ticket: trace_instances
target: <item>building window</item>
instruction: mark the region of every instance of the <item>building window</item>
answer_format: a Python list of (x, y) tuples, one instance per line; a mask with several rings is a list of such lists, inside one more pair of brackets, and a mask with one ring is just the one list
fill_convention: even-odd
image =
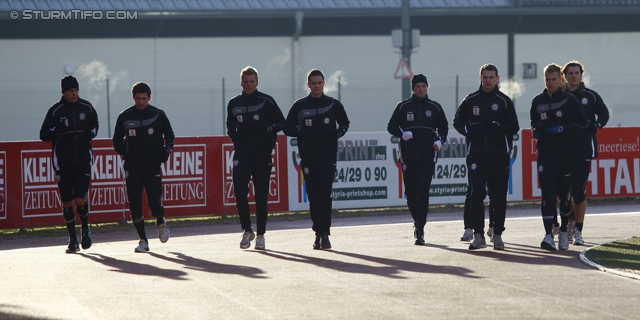
[(533, 79), (537, 78), (537, 64), (535, 63), (523, 63), (523, 79)]

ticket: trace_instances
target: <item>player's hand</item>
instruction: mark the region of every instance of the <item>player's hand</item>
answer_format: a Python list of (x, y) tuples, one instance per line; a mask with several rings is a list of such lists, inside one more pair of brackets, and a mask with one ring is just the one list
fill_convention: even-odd
[(160, 153), (160, 159), (162, 163), (164, 163), (168, 160), (170, 155), (172, 151), (172, 148), (168, 146), (165, 146)]
[(562, 133), (564, 130), (563, 126), (553, 126), (555, 127), (550, 127), (546, 130), (550, 133)]
[(402, 135), (402, 139), (406, 141), (412, 139), (413, 137), (413, 135), (411, 131), (404, 131)]

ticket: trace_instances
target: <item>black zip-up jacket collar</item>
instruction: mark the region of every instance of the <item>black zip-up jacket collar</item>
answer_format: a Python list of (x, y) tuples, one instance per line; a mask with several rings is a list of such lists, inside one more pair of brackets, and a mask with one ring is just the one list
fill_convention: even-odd
[(90, 166), (93, 160), (92, 151), (91, 140), (97, 135), (99, 127), (97, 114), (91, 103), (79, 97), (77, 102), (71, 103), (62, 97), (59, 102), (55, 104), (49, 109), (41, 127), (40, 134), (40, 139), (44, 141), (50, 141), (52, 145), (52, 156), (54, 169), (58, 170), (69, 167), (80, 166)]
[(583, 113), (590, 123), (588, 127), (578, 136), (576, 136), (577, 148), (576, 157), (586, 159), (592, 159), (598, 157), (598, 145), (596, 133), (598, 129), (604, 127), (608, 123), (609, 117), (609, 111), (599, 94), (595, 91), (585, 87), (584, 82), (581, 82), (576, 90), (572, 91), (566, 86), (567, 91), (576, 97)]
[(515, 108), (511, 99), (499, 90), (498, 85), (488, 92), (480, 85), (478, 90), (470, 94), (462, 101), (457, 110), (453, 122), (453, 126), (458, 132), (466, 137), (467, 149), (469, 153), (478, 154), (504, 154), (510, 152), (513, 147), (513, 135), (519, 131), (519, 125)]
[(582, 130), (586, 129), (589, 123), (581, 109), (575, 96), (560, 89), (552, 94), (545, 88), (542, 93), (536, 96), (532, 101), (532, 106), (530, 112), (531, 126), (535, 136), (539, 136), (537, 144), (538, 152), (553, 156), (572, 156), (576, 149), (576, 145), (575, 140)]
[[(395, 109), (388, 123), (387, 130), (392, 135), (400, 138), (399, 143), (401, 154), (401, 160), (405, 163), (412, 163), (437, 162), (437, 154), (433, 148), (434, 143), (439, 140), (444, 145), (448, 134), (448, 122), (445, 114), (440, 104), (430, 99), (427, 94), (424, 98), (419, 98), (414, 94), (411, 98), (399, 102)], [(414, 137), (408, 140), (402, 139), (403, 132), (410, 131)]]
[(280, 109), (274, 99), (270, 96), (257, 90), (250, 94), (242, 93), (232, 98), (229, 102), (227, 108), (227, 132), (234, 144), (234, 148), (235, 152), (245, 152), (250, 153), (257, 152), (270, 153), (274, 147), (277, 139), (277, 134), (284, 126), (284, 117)]
[(116, 152), (123, 155), (125, 169), (129, 170), (133, 168), (137, 170), (153, 170), (158, 168), (171, 152), (174, 144), (175, 136), (170, 123), (164, 111), (157, 108), (149, 104), (147, 107), (141, 110), (134, 105), (126, 109), (119, 114), (116, 124), (112, 141)]
[(336, 159), (337, 155), (337, 141), (341, 137), (348, 131), (350, 121), (341, 102), (331, 97), (327, 96), (323, 93), (320, 97), (314, 98), (311, 94), (294, 102), (287, 116), (284, 132), (287, 136), (296, 137), (301, 159), (304, 161), (310, 161), (328, 158)]

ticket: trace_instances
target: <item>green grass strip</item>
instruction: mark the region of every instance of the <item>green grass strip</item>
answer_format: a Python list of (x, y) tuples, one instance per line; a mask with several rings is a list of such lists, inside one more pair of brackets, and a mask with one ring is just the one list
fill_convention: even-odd
[(620, 240), (609, 243), (593, 248), (585, 253), (585, 257), (591, 261), (604, 267), (614, 269), (621, 271), (640, 275), (640, 237), (634, 237), (630, 239)]

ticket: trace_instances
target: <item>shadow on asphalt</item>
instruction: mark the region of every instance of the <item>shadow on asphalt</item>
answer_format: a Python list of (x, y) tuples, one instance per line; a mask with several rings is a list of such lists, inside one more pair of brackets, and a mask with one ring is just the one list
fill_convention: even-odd
[(150, 276), (161, 277), (174, 280), (189, 280), (185, 277), (187, 273), (179, 270), (159, 268), (151, 265), (116, 259), (102, 254), (92, 253), (78, 253), (76, 254), (104, 265), (113, 268), (111, 271), (130, 274), (138, 276)]
[[(462, 248), (454, 248), (447, 246), (428, 244), (429, 246), (458, 253), (484, 257), (500, 261), (522, 264), (535, 265), (548, 265), (552, 264), (565, 267), (573, 267), (582, 269), (589, 268), (579, 261), (580, 251), (566, 250), (547, 251), (537, 246), (518, 244), (505, 242), (505, 250), (494, 250), (491, 243), (487, 243), (487, 248), (474, 250)], [(574, 260), (575, 264), (567, 263)]]
[[(210, 235), (236, 233), (241, 234), (242, 230), (236, 217), (232, 217), (225, 223), (216, 223), (192, 225), (173, 224), (169, 219), (168, 224), (174, 238), (198, 235)], [(371, 225), (393, 223), (404, 223), (413, 224), (409, 212), (400, 211), (395, 214), (362, 215), (333, 217), (333, 226), (337, 227)], [(0, 234), (0, 251), (33, 247), (41, 247), (60, 246), (62, 251), (66, 247), (68, 236), (65, 229), (61, 228), (55, 236), (32, 237), (12, 239), (4, 239)], [(124, 241), (139, 239), (133, 227), (129, 224), (120, 227), (115, 230), (103, 231), (98, 228), (92, 228), (94, 245), (101, 242)], [(285, 218), (269, 219), (268, 231), (300, 229), (308, 229), (311, 233), (311, 219), (307, 216), (300, 216), (293, 218)], [(590, 206), (588, 214), (599, 214), (629, 212), (636, 212), (639, 208), (634, 204), (615, 205)], [(462, 211), (458, 210), (429, 213), (429, 222), (460, 221), (462, 226)], [(540, 217), (539, 208), (509, 208), (507, 212), (507, 219), (516, 218)], [(153, 232), (155, 227), (147, 225), (147, 232)], [(585, 249), (597, 243), (585, 243)], [(252, 223), (255, 223), (254, 215), (252, 213)]]
[(479, 278), (472, 274), (471, 270), (462, 267), (442, 266), (378, 257), (346, 252), (330, 250), (324, 251), (330, 254), (335, 254), (349, 257), (380, 264), (384, 266), (373, 266), (369, 265), (308, 256), (299, 254), (270, 250), (262, 251), (251, 251), (271, 257), (288, 261), (309, 264), (328, 269), (349, 273), (356, 273), (374, 275), (390, 278), (399, 279), (406, 279), (407, 277), (401, 275), (400, 272), (435, 273), (454, 275), (469, 278)]
[(28, 312), (22, 306), (18, 306), (6, 304), (0, 304), (0, 319), (24, 320), (52, 320), (56, 318), (38, 317), (21, 314), (19, 314)]
[(184, 265), (186, 268), (194, 270), (220, 274), (228, 274), (245, 276), (245, 277), (257, 279), (262, 279), (267, 278), (262, 270), (257, 268), (240, 265), (224, 264), (196, 258), (187, 255), (182, 253), (170, 252), (172, 254), (176, 256), (176, 258), (169, 257), (155, 253), (148, 253), (153, 257), (178, 264)]

